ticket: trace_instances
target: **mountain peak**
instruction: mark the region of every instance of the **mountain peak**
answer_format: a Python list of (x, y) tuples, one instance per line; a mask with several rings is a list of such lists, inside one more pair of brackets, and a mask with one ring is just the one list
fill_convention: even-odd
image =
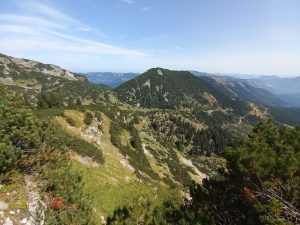
[(147, 71), (133, 80), (128, 81), (116, 88), (117, 95), (121, 100), (133, 105), (141, 107), (150, 108), (177, 109), (188, 109), (192, 110), (205, 108), (213, 111), (222, 109), (226, 111), (233, 108), (238, 105), (242, 108), (245, 106), (245, 103), (239, 100), (231, 98), (222, 94), (200, 79), (192, 74), (188, 71), (174, 71), (161, 68), (152, 68)]

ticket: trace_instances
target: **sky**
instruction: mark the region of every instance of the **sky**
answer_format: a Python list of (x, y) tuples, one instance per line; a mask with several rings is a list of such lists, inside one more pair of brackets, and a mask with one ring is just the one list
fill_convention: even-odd
[(75, 72), (111, 71), (116, 72), (142, 72), (153, 67), (160, 67), (179, 70), (195, 70), (205, 72), (252, 74), (262, 74), (292, 76), (300, 75), (300, 0), (75, 0), (0, 0), (0, 52), (12, 56), (31, 59), (51, 64), (55, 64)]

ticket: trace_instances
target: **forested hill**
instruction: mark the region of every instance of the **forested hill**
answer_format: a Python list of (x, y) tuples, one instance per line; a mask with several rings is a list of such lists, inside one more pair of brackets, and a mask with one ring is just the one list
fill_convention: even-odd
[[(209, 117), (213, 120), (217, 118), (221, 120), (216, 120), (213, 124), (220, 126), (225, 121), (230, 121), (230, 123), (238, 123), (239, 120), (248, 117), (249, 114), (255, 116), (253, 109), (249, 103), (237, 97), (229, 96), (220, 92), (216, 89), (187, 71), (173, 71), (160, 68), (155, 68), (147, 71), (133, 80), (128, 81), (116, 88), (116, 92), (119, 99), (135, 106), (149, 108), (172, 109), (188, 111), (201, 120), (205, 120), (205, 118)], [(257, 107), (257, 112), (260, 111)]]
[(200, 106), (203, 108), (216, 107), (218, 106), (227, 109), (239, 108), (241, 110), (248, 110), (245, 102), (238, 99), (231, 98), (223, 94), (211, 87), (194, 75), (187, 71), (175, 71), (159, 68), (155, 68), (147, 71), (135, 79), (128, 81), (116, 88), (117, 94), (120, 100), (127, 102), (134, 105), (149, 108), (163, 108), (170, 109), (191, 108)]

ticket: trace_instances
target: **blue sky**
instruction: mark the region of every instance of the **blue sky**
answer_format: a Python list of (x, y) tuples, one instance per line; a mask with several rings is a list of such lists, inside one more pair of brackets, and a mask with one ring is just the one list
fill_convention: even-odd
[(160, 67), (183, 70), (194, 70), (210, 72), (257, 74), (300, 75), (300, 0), (294, 0), (75, 0), (10, 0), (0, 2), (0, 52), (13, 56), (38, 60), (47, 63), (55, 64), (76, 72), (101, 71), (130, 72), (142, 72), (152, 67)]

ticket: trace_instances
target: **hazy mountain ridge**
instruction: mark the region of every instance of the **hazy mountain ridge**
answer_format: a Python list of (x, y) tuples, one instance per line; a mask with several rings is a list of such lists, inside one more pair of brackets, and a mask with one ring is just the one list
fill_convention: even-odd
[(261, 76), (261, 77), (254, 79), (245, 79), (251, 84), (265, 89), (275, 94), (288, 94), (295, 93), (299, 92), (300, 88), (300, 77), (294, 77), (288, 78), (284, 77), (272, 76)]
[(87, 77), (90, 82), (97, 84), (101, 84), (114, 88), (120, 85), (125, 82), (134, 78), (140, 74), (136, 73), (123, 73), (105, 72), (90, 72), (88, 73), (82, 73), (83, 75)]
[(288, 106), (288, 103), (287, 103), (282, 100), (277, 96), (266, 90), (261, 88), (255, 87), (251, 85), (246, 81), (242, 80), (233, 80), (229, 81), (225, 78), (220, 76), (209, 75), (211, 76), (200, 76), (199, 78), (204, 81), (211, 85), (218, 90), (226, 95), (234, 97), (237, 97), (253, 103), (265, 106)]
[(291, 106), (298, 107), (300, 107), (300, 97), (299, 99), (300, 93), (299, 95), (300, 89), (300, 77), (287, 78), (277, 77), (261, 77), (256, 79), (248, 80), (249, 83), (254, 86), (263, 88), (273, 93), (281, 99), (286, 102)]
[(225, 76), (226, 80), (233, 81), (240, 81), (245, 82), (254, 87), (266, 90), (274, 95), (278, 99), (281, 101), (286, 103), (288, 105), (278, 105), (276, 106), (283, 107), (299, 107), (300, 105), (300, 98), (298, 98), (299, 94), (300, 86), (300, 77), (281, 77), (273, 75), (274, 76), (261, 76), (254, 78), (248, 79), (250, 78), (238, 78), (227, 76)]

